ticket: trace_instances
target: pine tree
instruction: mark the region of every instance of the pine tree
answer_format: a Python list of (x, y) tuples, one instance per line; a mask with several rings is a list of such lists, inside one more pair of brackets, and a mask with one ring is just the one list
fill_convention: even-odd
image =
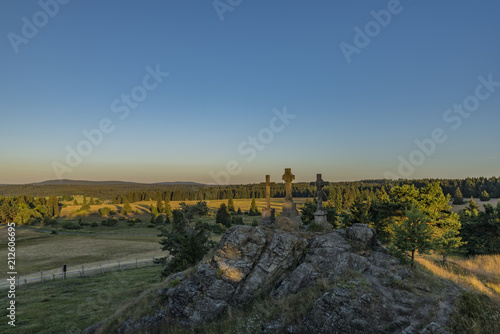
[(76, 199), (75, 199), (73, 203), (73, 205), (77, 206), (78, 205), (79, 205)]
[(480, 195), (480, 201), (488, 201), (490, 200), (490, 196), (486, 190), (483, 190)]
[(261, 214), (258, 209), (255, 199), (256, 198), (253, 198), (251, 204), (249, 211), (249, 215), (252, 216), (259, 215)]
[(95, 205), (94, 199), (92, 195), (90, 198), (89, 204), (91, 205)]
[(228, 201), (227, 208), (229, 212), (235, 212), (234, 203), (232, 198), (229, 198)]
[(410, 253), (412, 269), (415, 267), (415, 252), (417, 251), (421, 254), (427, 253), (434, 247), (432, 235), (433, 230), (430, 224), (430, 219), (415, 206), (414, 205), (411, 209), (406, 211), (405, 216), (400, 222), (394, 224), (394, 236), (392, 241), (392, 245), (403, 254)]
[(160, 199), (162, 198), (158, 199), (157, 204), (157, 210), (159, 214), (164, 213), (164, 209), (162, 200)]
[(57, 197), (56, 196), (52, 196), (50, 197), (49, 198), (49, 205), (52, 209), (52, 215), (53, 217), (57, 217), (58, 216), (60, 212), (59, 211), (59, 202)]
[(459, 187), (457, 187), (455, 192), (454, 197), (453, 204), (458, 205), (464, 204), (464, 201), (462, 193)]
[(225, 203), (222, 203), (219, 208), (216, 215), (216, 224), (221, 224), (225, 226), (226, 227), (230, 227), (231, 225), (231, 215), (229, 212)]
[(132, 208), (128, 201), (129, 200), (126, 200), (120, 212), (120, 214), (124, 215), (128, 215), (127, 214), (132, 212)]
[(83, 201), (82, 205), (86, 205), (87, 203), (87, 198), (85, 194), (83, 197)]

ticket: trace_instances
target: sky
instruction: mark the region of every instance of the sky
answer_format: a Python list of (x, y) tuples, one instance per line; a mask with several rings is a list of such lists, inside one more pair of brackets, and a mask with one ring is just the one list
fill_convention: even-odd
[(479, 176), (500, 176), (499, 130), (500, 118), (500, 2), (492, 0), (434, 2), (426, 0), (305, 1), (291, 0), (142, 1), (52, 0), (28, 1), (5, 0), (0, 5), (0, 184), (32, 183), (50, 179), (115, 180), (142, 182), (189, 181), (213, 184), (262, 182), (269, 173), (272, 181), (280, 182), (284, 168), (291, 168), (298, 181), (314, 181), (318, 172), (326, 181), (338, 181), (389, 178), (461, 178)]

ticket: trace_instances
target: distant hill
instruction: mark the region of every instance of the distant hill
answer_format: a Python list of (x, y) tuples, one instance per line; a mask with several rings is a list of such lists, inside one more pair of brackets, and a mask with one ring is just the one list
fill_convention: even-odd
[(147, 183), (142, 183), (123, 181), (98, 181), (80, 180), (76, 180), (63, 179), (59, 180), (47, 180), (42, 182), (36, 183), (30, 183), (36, 185), (186, 185), (201, 186), (205, 184), (191, 182), (185, 182), (181, 181), (169, 182)]

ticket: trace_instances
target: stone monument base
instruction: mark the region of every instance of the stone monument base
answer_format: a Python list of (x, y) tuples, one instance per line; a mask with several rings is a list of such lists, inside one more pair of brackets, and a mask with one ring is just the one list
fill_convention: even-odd
[(298, 212), (296, 208), (296, 203), (291, 202), (289, 201), (285, 201), (283, 204), (282, 208), (283, 208), (281, 213), (280, 216), (283, 217), (292, 218), (297, 217), (299, 216)]
[(262, 209), (262, 217), (261, 224), (265, 226), (268, 226), (274, 223), (275, 219), (275, 210), (270, 208), (266, 208)]
[(327, 218), (327, 212), (324, 210), (319, 210), (314, 213), (314, 218), (315, 224), (324, 228), (325, 229), (331, 229), (331, 225), (328, 223)]

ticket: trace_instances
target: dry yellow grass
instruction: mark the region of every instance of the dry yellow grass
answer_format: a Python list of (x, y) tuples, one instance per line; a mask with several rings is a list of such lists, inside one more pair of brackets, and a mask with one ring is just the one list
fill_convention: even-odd
[(440, 277), (454, 282), (476, 292), (486, 295), (500, 302), (500, 255), (482, 255), (467, 259), (462, 259), (455, 257), (450, 257), (448, 261), (452, 263), (448, 265), (441, 265), (436, 262), (437, 257), (433, 256), (420, 256), (416, 258), (416, 261), (432, 273)]
[[(129, 214), (128, 217), (137, 217), (141, 219), (149, 219), (149, 209), (151, 205), (157, 206), (157, 201), (140, 201), (142, 202), (131, 203), (133, 211), (137, 210), (140, 214)], [(106, 204), (92, 205), (89, 211), (84, 213), (81, 217), (83, 221), (87, 221), (85, 217), (94, 215), (94, 218), (100, 216), (98, 211), (104, 207), (108, 207), (115, 212), (119, 213), (123, 205), (119, 204), (115, 204), (105, 203)], [(61, 209), (60, 216), (62, 218), (73, 218), (80, 217), (77, 211), (82, 205), (75, 205), (71, 202), (62, 202), (67, 205)], [(249, 211), (252, 199), (233, 199), (235, 209), (241, 208), (242, 211)], [(228, 200), (208, 200), (207, 202), (209, 209), (216, 211), (222, 203), (227, 204)], [(277, 209), (277, 212), (281, 211), (284, 198), (273, 198), (271, 201), (271, 208)], [(173, 209), (179, 208), (179, 203), (184, 202), (187, 204), (194, 204), (199, 201), (171, 201), (170, 204)], [(294, 198), (294, 201), (299, 209), (303, 205), (308, 198)], [(266, 206), (265, 199), (256, 199), (256, 203), (260, 210)], [(82, 199), (76, 196), (78, 202), (81, 204)], [(122, 215), (116, 214), (117, 218)]]

